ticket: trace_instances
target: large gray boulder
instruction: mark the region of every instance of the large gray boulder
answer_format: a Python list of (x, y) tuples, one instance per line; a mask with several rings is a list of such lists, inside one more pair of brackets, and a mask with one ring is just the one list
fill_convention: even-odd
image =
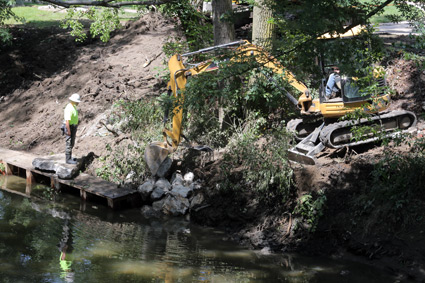
[(150, 198), (152, 201), (156, 201), (161, 199), (165, 194), (166, 193), (163, 188), (157, 187), (155, 187), (150, 196)]
[(165, 178), (161, 178), (159, 179), (155, 182), (155, 183), (154, 187), (157, 188), (161, 188), (165, 191), (170, 191), (171, 189), (171, 183)]
[(163, 208), (165, 200), (165, 198), (162, 199), (157, 201), (156, 201), (152, 203), (152, 207), (155, 211), (163, 213), (161, 212), (163, 212)]
[(156, 177), (157, 176), (161, 178), (161, 177), (165, 177), (170, 169), (172, 164), (172, 161), (168, 156), (161, 164), (158, 169), (156, 173)]
[(162, 209), (163, 213), (169, 215), (176, 216), (180, 216), (184, 215), (188, 212), (189, 206), (189, 200), (185, 198), (178, 195), (176, 195), (168, 194), (164, 199), (164, 203)]
[(185, 198), (190, 198), (190, 197), (192, 193), (192, 189), (188, 187), (181, 185), (173, 185), (172, 191), (170, 192), (174, 195), (177, 195), (182, 197)]
[(71, 179), (75, 178), (78, 174), (83, 162), (83, 158), (77, 159), (77, 164), (74, 165), (70, 164), (66, 164), (65, 160), (65, 156), (62, 154), (54, 155), (40, 158), (36, 158), (32, 161), (32, 165), (35, 169), (46, 172), (50, 172), (55, 174), (61, 179)]
[(148, 201), (152, 192), (154, 189), (154, 180), (150, 179), (148, 179), (148, 180), (138, 187), (137, 190), (140, 194), (143, 201)]

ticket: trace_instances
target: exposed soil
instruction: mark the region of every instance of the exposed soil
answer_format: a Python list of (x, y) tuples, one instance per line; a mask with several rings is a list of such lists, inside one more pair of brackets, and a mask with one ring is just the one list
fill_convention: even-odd
[[(76, 43), (66, 30), (58, 28), (41, 29), (13, 28), (14, 44), (1, 50), (0, 61), (0, 98), (2, 96), (0, 124), (0, 143), (2, 147), (20, 150), (27, 150), (33, 153), (43, 155), (63, 152), (63, 138), (58, 130), (63, 120), (63, 110), (71, 93), (78, 92), (82, 97), (83, 102), (79, 106), (80, 121), (77, 140), (73, 155), (81, 156), (93, 151), (98, 156), (104, 152), (106, 143), (114, 143), (114, 135), (92, 137), (93, 132), (99, 127), (99, 120), (106, 117), (104, 113), (109, 110), (114, 102), (120, 99), (136, 100), (147, 96), (158, 95), (160, 89), (165, 83), (156, 78), (164, 58), (161, 47), (170, 37), (177, 36), (173, 23), (151, 13), (135, 22), (129, 23), (106, 44), (98, 40), (93, 40), (83, 44)], [(147, 67), (143, 67), (147, 60), (154, 59)]]
[[(149, 14), (119, 30), (108, 43), (93, 40), (83, 44), (76, 43), (64, 30), (57, 28), (39, 30), (24, 28), (13, 28), (14, 45), (0, 48), (0, 147), (31, 152), (40, 155), (64, 153), (64, 142), (59, 130), (63, 115), (63, 109), (72, 93), (77, 92), (82, 95), (82, 102), (79, 107), (80, 123), (74, 155), (79, 156), (92, 152), (99, 157), (105, 153), (105, 145), (130, 142), (112, 135), (94, 136), (95, 132), (114, 102), (120, 99), (134, 100), (149, 96), (157, 96), (164, 90), (165, 82), (155, 77), (165, 57), (161, 52), (162, 46), (170, 37), (180, 36), (174, 27), (174, 23), (155, 14)], [(425, 225), (406, 231), (384, 223), (378, 227), (367, 227), (368, 216), (355, 226), (351, 221), (349, 200), (360, 193), (369, 180), (368, 174), (372, 166), (382, 155), (385, 149), (378, 144), (345, 151), (326, 150), (318, 156), (319, 165), (313, 166), (294, 165), (296, 194), (300, 196), (306, 192), (327, 191), (327, 209), (315, 233), (311, 234), (292, 231), (294, 220), (288, 210), (294, 203), (281, 204), (277, 202), (264, 209), (255, 198), (248, 194), (235, 196), (214, 193), (213, 185), (217, 180), (217, 171), (220, 160), (214, 160), (199, 172), (210, 186), (209, 199), (211, 206), (192, 216), (193, 220), (202, 224), (216, 226), (226, 229), (233, 238), (250, 247), (280, 252), (294, 250), (307, 253), (319, 253), (337, 256), (351, 256), (386, 269), (390, 272), (420, 281), (425, 279)], [(406, 109), (421, 115), (425, 86), (425, 74), (412, 63), (395, 56), (388, 64), (388, 81), (398, 94), (390, 109)], [(423, 120), (418, 121), (418, 135), (424, 130)], [(409, 150), (405, 146), (396, 148), (396, 155)], [(143, 67), (147, 59), (154, 59), (147, 67)], [(91, 169), (96, 169), (96, 161)]]

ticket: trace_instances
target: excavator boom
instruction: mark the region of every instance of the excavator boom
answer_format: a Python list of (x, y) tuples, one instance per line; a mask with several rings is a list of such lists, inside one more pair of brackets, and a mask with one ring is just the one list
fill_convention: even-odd
[[(156, 141), (148, 145), (145, 150), (145, 160), (152, 174), (156, 175), (158, 170), (168, 155), (174, 152), (178, 147), (181, 141), (182, 135), (182, 124), (183, 112), (184, 92), (188, 77), (205, 72), (214, 71), (219, 67), (211, 60), (209, 60), (194, 64), (184, 64), (182, 58), (192, 56), (196, 54), (210, 52), (219, 49), (231, 49), (235, 54), (228, 60), (236, 62), (240, 62), (249, 58), (253, 58), (260, 64), (278, 74), (285, 79), (295, 88), (302, 93), (305, 101), (312, 100), (309, 96), (308, 88), (301, 82), (297, 81), (293, 75), (282, 66), (277, 59), (270, 55), (263, 49), (252, 44), (247, 41), (239, 41), (230, 43), (206, 48), (194, 52), (186, 53), (181, 55), (177, 54), (171, 57), (168, 64), (170, 75), (170, 80), (167, 86), (169, 94), (174, 96), (176, 104), (173, 110), (172, 129), (170, 130), (164, 125), (163, 134), (164, 138), (162, 142)], [(299, 104), (297, 99), (284, 89), (280, 87), (282, 91), (291, 102), (303, 110), (303, 106)], [(197, 150), (210, 151), (211, 149), (205, 146), (190, 147)], [(164, 124), (167, 122), (167, 113), (164, 119)]]

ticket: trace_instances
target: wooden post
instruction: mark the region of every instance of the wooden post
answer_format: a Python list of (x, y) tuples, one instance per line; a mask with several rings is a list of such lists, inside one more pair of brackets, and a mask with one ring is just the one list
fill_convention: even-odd
[(82, 190), (80, 190), (80, 196), (85, 202), (87, 199), (87, 195), (86, 191)]
[(12, 175), (13, 173), (11, 167), (7, 162), (3, 161), (3, 165), (5, 166), (5, 175)]
[(107, 198), (108, 206), (113, 209), (115, 208), (114, 205), (114, 200), (110, 198)]
[(31, 171), (27, 169), (26, 172), (26, 189), (25, 193), (28, 195), (30, 195), (32, 190), (32, 184), (35, 183), (35, 180), (33, 175)]
[(7, 184), (8, 178), (7, 177), (2, 179), (4, 180), (4, 181), (2, 185), (2, 189), (5, 190), (7, 189)]
[(27, 168), (26, 173), (26, 178), (27, 184), (31, 184), (35, 183), (35, 180), (33, 175), (31, 171), (32, 170), (28, 170)]
[(58, 179), (53, 176), (51, 176), (50, 179), (50, 187), (56, 190), (57, 191), (59, 191), (61, 186), (60, 187), (60, 183)]

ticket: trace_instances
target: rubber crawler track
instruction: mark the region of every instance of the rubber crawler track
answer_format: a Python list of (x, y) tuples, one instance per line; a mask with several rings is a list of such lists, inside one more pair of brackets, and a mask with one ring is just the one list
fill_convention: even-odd
[[(323, 144), (327, 147), (334, 148), (338, 148), (347, 147), (374, 142), (379, 138), (376, 137), (372, 137), (364, 140), (336, 145), (332, 143), (332, 134), (337, 130), (345, 128), (349, 129), (354, 125), (358, 125), (357, 123), (355, 124), (350, 121), (343, 121), (341, 122), (333, 123), (328, 125), (323, 128), (320, 134), (320, 139)], [(410, 116), (412, 121), (410, 126), (407, 128), (410, 128), (416, 125), (417, 119), (414, 113), (409, 111), (399, 110), (397, 111), (392, 111), (388, 113), (374, 116), (370, 119), (365, 118), (360, 120), (360, 124), (370, 124), (371, 122), (374, 124), (380, 124), (381, 120), (392, 118), (397, 119), (402, 116)], [(386, 138), (394, 134), (394, 130), (399, 128), (394, 128), (385, 135)]]

